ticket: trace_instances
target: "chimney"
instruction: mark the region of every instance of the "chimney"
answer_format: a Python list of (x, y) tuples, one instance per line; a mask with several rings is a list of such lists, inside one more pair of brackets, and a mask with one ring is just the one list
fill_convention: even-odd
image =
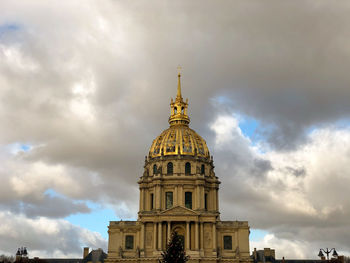
[(83, 258), (84, 260), (85, 256), (86, 258), (89, 253), (89, 247), (84, 247), (83, 252)]

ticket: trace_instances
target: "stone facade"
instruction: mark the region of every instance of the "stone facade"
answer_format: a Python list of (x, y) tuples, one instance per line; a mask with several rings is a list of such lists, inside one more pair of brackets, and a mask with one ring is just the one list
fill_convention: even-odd
[(218, 192), (220, 182), (214, 171), (213, 159), (210, 155), (205, 141), (196, 132), (189, 128), (189, 118), (187, 114), (187, 107), (188, 103), (183, 101), (181, 94), (180, 73), (178, 79), (178, 90), (176, 99), (171, 101), (171, 115), (169, 119), (170, 127), (159, 135), (153, 142), (148, 155), (145, 160), (144, 171), (138, 182), (140, 191), (138, 221), (111, 221), (109, 227), (108, 257), (105, 261), (109, 263), (122, 262), (157, 262), (169, 239), (172, 232), (176, 231), (183, 239), (186, 252), (190, 257), (190, 262), (214, 262), (218, 261), (231, 262), (246, 262), (251, 261), (249, 255), (249, 227), (246, 221), (220, 221)]

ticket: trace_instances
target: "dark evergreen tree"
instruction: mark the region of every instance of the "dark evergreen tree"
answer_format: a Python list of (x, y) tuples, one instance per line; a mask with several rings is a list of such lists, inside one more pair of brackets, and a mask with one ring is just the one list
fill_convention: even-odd
[(183, 241), (179, 235), (175, 232), (172, 233), (172, 234), (166, 250), (162, 252), (162, 259), (159, 261), (162, 263), (184, 263), (188, 260), (188, 256), (186, 256), (183, 245)]

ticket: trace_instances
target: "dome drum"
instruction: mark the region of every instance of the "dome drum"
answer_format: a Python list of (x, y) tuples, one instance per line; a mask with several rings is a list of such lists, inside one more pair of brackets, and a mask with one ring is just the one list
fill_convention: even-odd
[(163, 175), (167, 177), (174, 176), (180, 176), (182, 175), (188, 177), (192, 176), (196, 176), (215, 177), (214, 168), (212, 162), (204, 161), (190, 157), (177, 159), (175, 160), (169, 157), (164, 157), (166, 158), (153, 159), (150, 161), (145, 163), (144, 169), (145, 168), (144, 177), (150, 177), (159, 175)]

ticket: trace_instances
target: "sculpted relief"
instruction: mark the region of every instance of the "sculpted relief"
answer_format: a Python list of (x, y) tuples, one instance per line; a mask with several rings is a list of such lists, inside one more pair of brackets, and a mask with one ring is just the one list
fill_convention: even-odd
[(153, 232), (151, 231), (147, 231), (146, 234), (146, 247), (148, 248), (152, 248)]
[(212, 246), (212, 233), (207, 231), (204, 234), (204, 248), (211, 248)]

